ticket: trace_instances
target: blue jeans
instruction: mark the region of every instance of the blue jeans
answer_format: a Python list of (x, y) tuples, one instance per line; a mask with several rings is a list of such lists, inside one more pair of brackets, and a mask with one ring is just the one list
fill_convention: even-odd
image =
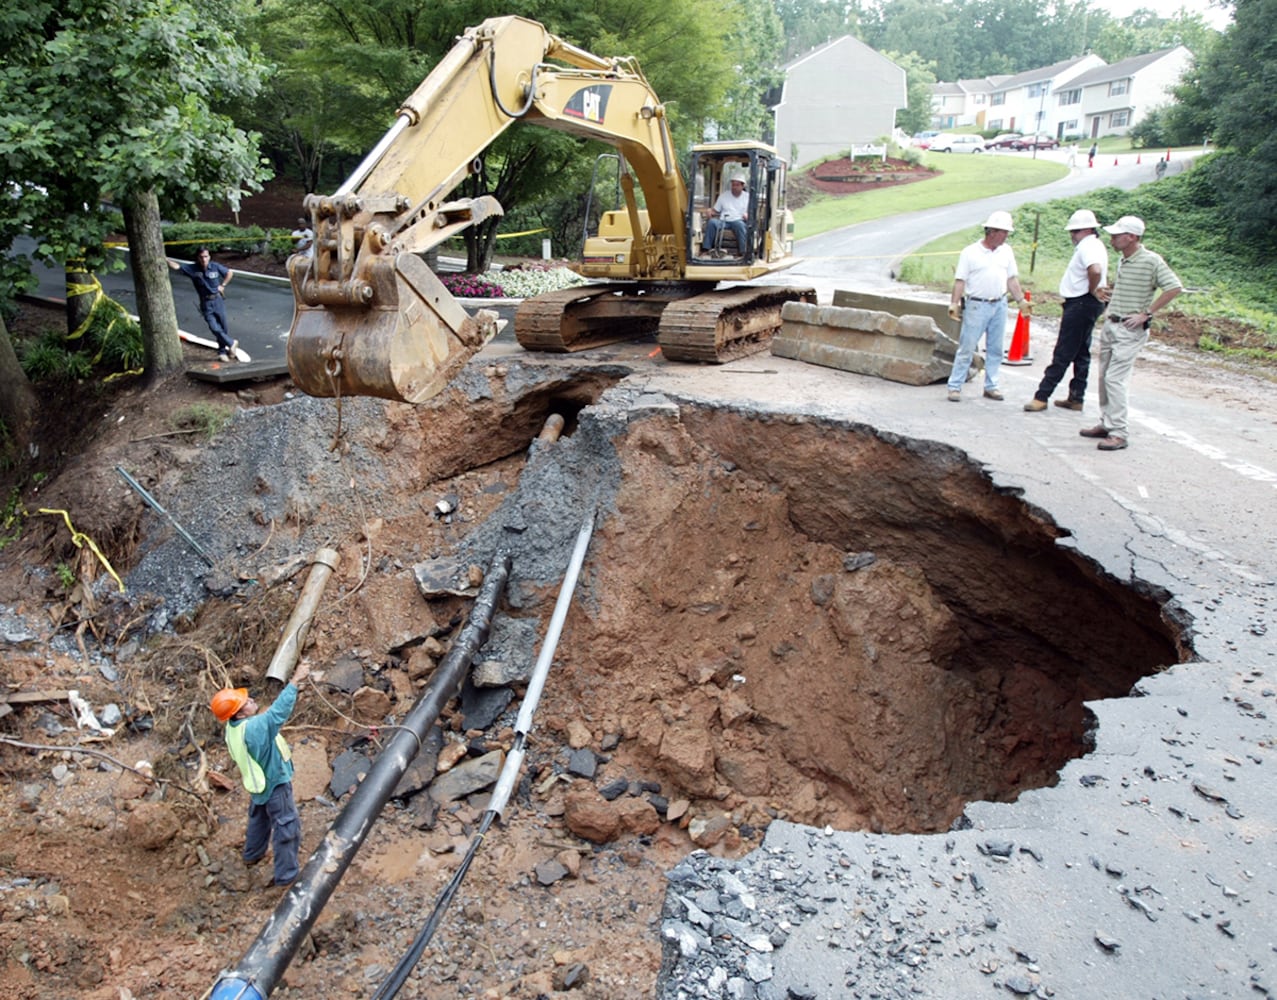
[(984, 390), (989, 391), (998, 389), (998, 372), (1003, 359), (1003, 341), (1006, 323), (1007, 307), (1005, 299), (988, 302), (968, 298), (965, 303), (958, 346), (948, 381), (948, 390), (960, 391), (967, 377), (973, 357), (982, 335), (986, 341)]
[(274, 864), (274, 883), (286, 884), (295, 880), (299, 872), (300, 818), (295, 804), (291, 782), (274, 787), (266, 803), (250, 804), (245, 843), (242, 856), (245, 863), (251, 864), (265, 855), (268, 842), (273, 834)]
[(736, 220), (726, 221), (716, 217), (709, 220), (707, 224), (702, 250), (707, 252), (713, 249), (717, 241), (719, 232), (725, 227), (731, 229), (736, 236), (739, 255), (744, 256), (747, 251), (747, 227), (744, 220)]
[(212, 296), (201, 301), (200, 306), (201, 313), (210, 330), (214, 335), (220, 351), (230, 352), (232, 341), (229, 335), (224, 303), (220, 296)]

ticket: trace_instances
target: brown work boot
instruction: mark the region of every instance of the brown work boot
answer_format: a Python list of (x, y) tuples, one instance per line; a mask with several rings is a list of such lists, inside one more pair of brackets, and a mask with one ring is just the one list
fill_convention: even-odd
[(1023, 409), (1027, 412), (1040, 412), (1046, 409), (1046, 402), (1035, 398), (1024, 405)]
[(1054, 400), (1055, 406), (1073, 411), (1081, 411), (1083, 408), (1083, 402), (1080, 400), (1070, 399)]
[(1093, 427), (1083, 429), (1079, 431), (1079, 435), (1088, 438), (1107, 438), (1110, 434), (1109, 430), (1102, 425), (1098, 425)]

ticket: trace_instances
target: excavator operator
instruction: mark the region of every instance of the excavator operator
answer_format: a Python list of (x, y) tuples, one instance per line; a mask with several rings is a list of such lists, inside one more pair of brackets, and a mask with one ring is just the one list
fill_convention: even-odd
[(731, 177), (729, 191), (722, 192), (709, 212), (702, 250), (704, 254), (726, 255), (717, 245), (721, 229), (730, 229), (736, 236), (738, 256), (743, 256), (748, 245), (747, 226), (749, 207), (749, 196), (745, 189), (745, 178), (739, 174)]

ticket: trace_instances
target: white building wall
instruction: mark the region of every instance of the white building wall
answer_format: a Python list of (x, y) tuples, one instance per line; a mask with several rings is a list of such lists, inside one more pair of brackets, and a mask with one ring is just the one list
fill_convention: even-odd
[(792, 64), (787, 71), (781, 103), (774, 110), (777, 153), (800, 166), (892, 133), (896, 109), (906, 105), (905, 71), (858, 40), (847, 36)]

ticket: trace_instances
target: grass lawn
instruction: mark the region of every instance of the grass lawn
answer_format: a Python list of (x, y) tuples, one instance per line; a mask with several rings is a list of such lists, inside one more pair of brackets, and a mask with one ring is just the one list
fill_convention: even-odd
[(1049, 161), (981, 154), (928, 154), (923, 157), (925, 165), (944, 171), (938, 176), (927, 180), (849, 196), (821, 195), (794, 212), (797, 238), (808, 237), (834, 229), (901, 213), (945, 206), (1042, 185), (1066, 176), (1069, 169), (1063, 164)]

